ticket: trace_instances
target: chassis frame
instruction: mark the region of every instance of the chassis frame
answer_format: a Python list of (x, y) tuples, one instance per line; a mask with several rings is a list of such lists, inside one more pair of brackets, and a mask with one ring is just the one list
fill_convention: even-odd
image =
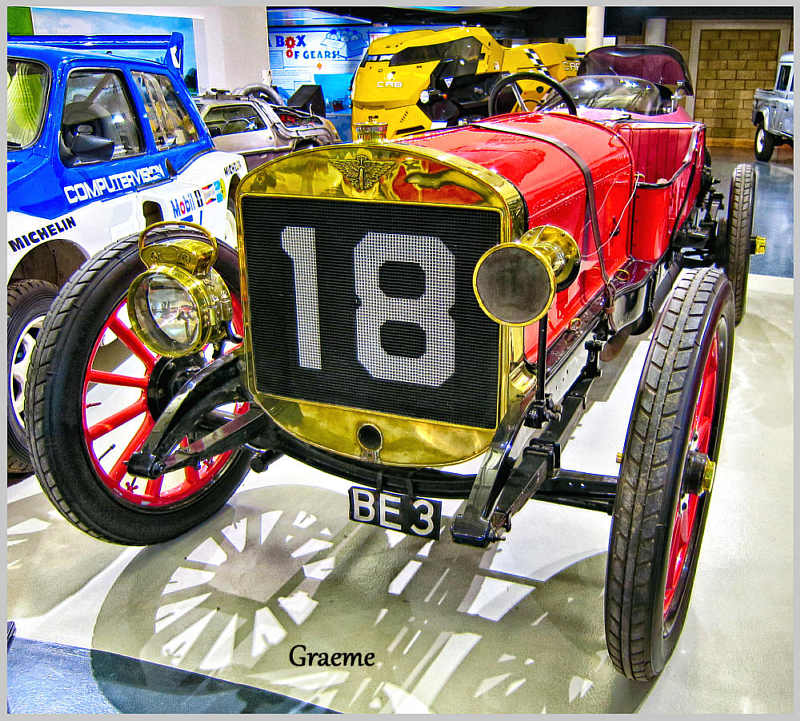
[[(612, 514), (617, 490), (618, 477), (562, 468), (560, 454), (587, 407), (587, 397), (595, 380), (601, 376), (600, 358), (613, 358), (630, 332), (643, 333), (651, 326), (660, 305), (667, 296), (682, 266), (709, 264), (695, 254), (669, 254), (616, 296), (616, 304), (631, 309), (626, 312), (606, 307), (601, 293), (583, 312), (579, 331), (567, 331), (547, 348), (547, 319), (538, 321), (539, 351), (535, 366), (536, 382), (532, 390), (507, 412), (476, 474), (461, 474), (433, 468), (393, 468), (342, 457), (303, 442), (283, 430), (257, 407), (236, 416), (216, 410), (221, 404), (251, 401), (244, 380), (243, 358), (238, 351), (217, 358), (190, 378), (164, 409), (140, 451), (133, 454), (127, 463), (129, 473), (152, 479), (164, 473), (189, 466), (223, 452), (244, 447), (251, 451), (251, 468), (259, 473), (284, 454), (318, 469), (381, 490), (425, 497), (466, 499), (465, 508), (454, 518), (450, 532), (454, 541), (480, 547), (501, 539), (511, 528), (511, 518), (530, 498)], [(703, 462), (687, 463), (686, 471), (695, 487), (702, 481)], [(610, 316), (625, 328), (616, 334), (610, 328)], [(185, 447), (177, 447), (181, 438), (194, 439)], [(714, 224), (706, 224), (705, 229), (711, 239)], [(562, 392), (570, 376), (576, 379)]]

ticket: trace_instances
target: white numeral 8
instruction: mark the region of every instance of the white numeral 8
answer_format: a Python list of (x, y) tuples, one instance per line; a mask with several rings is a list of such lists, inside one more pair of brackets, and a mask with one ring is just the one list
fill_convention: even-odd
[[(456, 259), (438, 237), (370, 232), (359, 242), (354, 251), (355, 289), (361, 303), (356, 312), (357, 354), (359, 362), (375, 378), (438, 387), (451, 377), (455, 369), (455, 323), (448, 313), (455, 300), (454, 276)], [(423, 270), (425, 277), (425, 292), (418, 298), (388, 297), (379, 286), (380, 267), (391, 261), (415, 264)], [(417, 325), (425, 334), (425, 352), (417, 358), (388, 354), (381, 343), (380, 329), (389, 320)]]

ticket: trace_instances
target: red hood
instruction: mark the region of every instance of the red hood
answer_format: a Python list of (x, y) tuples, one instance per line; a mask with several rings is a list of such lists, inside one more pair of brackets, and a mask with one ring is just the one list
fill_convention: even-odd
[[(450, 130), (427, 133), (405, 141), (414, 145), (440, 150), (466, 159), (499, 174), (514, 184), (525, 199), (529, 216), (528, 227), (547, 222), (556, 224), (573, 234), (577, 240), (582, 234), (585, 186), (583, 176), (577, 165), (560, 149), (547, 142), (482, 127), (478, 124)], [(483, 122), (555, 138), (572, 148), (590, 169), (596, 185), (602, 178), (625, 171), (630, 175), (631, 159), (627, 145), (613, 130), (596, 122), (557, 113), (542, 114), (530, 113), (494, 117)], [(580, 196), (563, 207), (557, 223), (553, 218), (553, 209), (575, 196)], [(603, 201), (598, 197), (598, 208)]]
[[(557, 334), (564, 330), (565, 324), (601, 290), (603, 283), (595, 245), (590, 232), (586, 232), (586, 185), (582, 171), (566, 150), (546, 141), (477, 125), (423, 134), (403, 142), (452, 154), (482, 166), (504, 177), (516, 186), (526, 203), (528, 228), (550, 223), (569, 232), (576, 240), (581, 250), (582, 271), (578, 281), (558, 295), (548, 314), (550, 334)], [(557, 113), (541, 114), (529, 113), (494, 117), (482, 122), (514, 131), (531, 132), (554, 139), (569, 147), (589, 169), (594, 190), (606, 269), (610, 276), (628, 259), (629, 216), (625, 211), (633, 191), (633, 165), (629, 145), (610, 127), (584, 119)], [(535, 328), (525, 329), (526, 354), (532, 359), (537, 344)]]

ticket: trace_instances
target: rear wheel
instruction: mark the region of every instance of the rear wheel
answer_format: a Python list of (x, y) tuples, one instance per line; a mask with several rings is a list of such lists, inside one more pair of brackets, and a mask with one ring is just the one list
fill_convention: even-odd
[(756, 181), (753, 166), (746, 164), (740, 164), (734, 169), (731, 179), (728, 201), (729, 206), (726, 229), (727, 237), (727, 258), (724, 269), (730, 280), (734, 290), (735, 306), (735, 321), (737, 325), (742, 320), (746, 307), (747, 284), (749, 273), (752, 239), (752, 231)]
[(24, 426), (25, 419), (24, 404), (27, 372), (33, 356), (34, 348), (48, 310), (58, 291), (57, 286), (42, 280), (25, 280), (8, 285), (7, 297), (7, 472), (15, 474), (30, 474), (33, 470), (30, 460)]
[(685, 621), (710, 499), (714, 465), (718, 457), (730, 376), (733, 336), (733, 301), (729, 281), (718, 269), (706, 268), (686, 273), (677, 284), (655, 328), (642, 373), (628, 429), (612, 521), (605, 589), (605, 619), (607, 646), (611, 660), (619, 671), (632, 680), (649, 680), (658, 676), (674, 649)]
[[(192, 467), (173, 472), (156, 479), (134, 478), (127, 473), (126, 462), (142, 445), (163, 407), (163, 390), (180, 387), (185, 366), (155, 357), (134, 334), (127, 317), (126, 292), (133, 279), (143, 270), (134, 236), (117, 242), (84, 264), (63, 288), (53, 304), (36, 345), (27, 391), (28, 422), (26, 429), (36, 472), (45, 493), (70, 522), (96, 537), (123, 544), (142, 545), (164, 541), (185, 532), (213, 514), (225, 503), (248, 471), (249, 451), (226, 452)], [(216, 268), (228, 284), (234, 300), (235, 324), (241, 333), (241, 311), (238, 301), (238, 269), (235, 251), (220, 243)], [(208, 348), (193, 361), (199, 366), (209, 360)], [(243, 413), (245, 406), (232, 409)]]
[(775, 137), (764, 128), (763, 123), (759, 123), (757, 127), (754, 142), (754, 153), (757, 160), (764, 161), (769, 161), (772, 155), (775, 144)]

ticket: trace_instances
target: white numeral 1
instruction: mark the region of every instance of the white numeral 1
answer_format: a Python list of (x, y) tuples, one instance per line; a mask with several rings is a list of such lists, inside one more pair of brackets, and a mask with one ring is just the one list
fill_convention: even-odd
[(310, 227), (285, 227), (281, 235), (281, 246), (293, 262), (295, 291), (299, 363), (303, 368), (322, 369), (319, 313), (315, 229)]

